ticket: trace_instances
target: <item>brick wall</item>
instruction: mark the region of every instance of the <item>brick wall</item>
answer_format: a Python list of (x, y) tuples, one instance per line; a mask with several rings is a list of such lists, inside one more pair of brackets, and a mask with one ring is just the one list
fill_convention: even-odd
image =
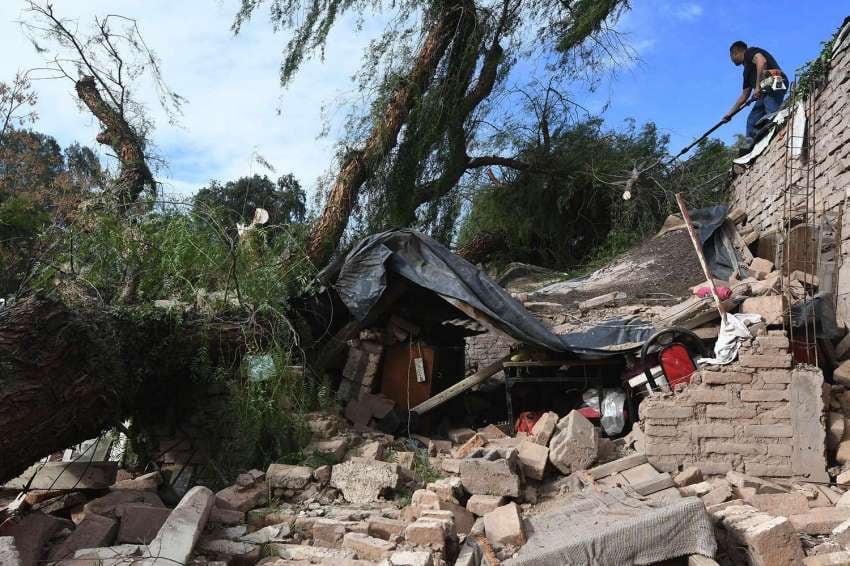
[[(845, 201), (850, 190), (850, 94), (850, 38), (845, 38), (833, 59), (827, 82), (815, 95), (813, 128), (815, 139), (814, 145), (816, 201), (819, 215), (835, 220), (839, 208)], [(736, 173), (732, 181), (732, 206), (746, 210), (748, 214), (748, 222), (763, 234), (780, 229), (782, 224), (782, 197), (785, 186), (785, 156), (787, 136), (790, 125), (787, 121), (785, 126), (779, 129), (766, 151), (750, 164), (744, 167), (736, 166)], [(850, 215), (845, 204), (843, 218), (838, 258), (822, 257), (822, 276), (835, 268), (839, 268), (837, 295), (839, 320), (850, 323), (850, 262), (843, 261), (850, 253)], [(830, 265), (831, 259), (837, 259), (837, 263)], [(805, 156), (791, 159), (805, 159)]]
[(823, 398), (823, 376), (817, 368), (799, 367), (792, 369), (787, 339), (783, 331), (772, 330), (767, 334), (757, 337), (752, 345), (742, 347), (738, 361), (726, 366), (706, 366), (694, 375), (691, 383), (679, 393), (646, 398), (639, 407), (646, 438), (646, 453), (651, 463), (659, 469), (673, 472), (687, 465), (698, 465), (706, 475), (722, 474), (732, 470), (763, 477), (792, 477), (827, 482), (825, 452), (825, 418)]
[[(478, 335), (465, 338), (465, 363), (467, 372), (473, 371), (491, 364), (497, 361), (509, 353), (511, 345), (515, 343), (493, 332), (489, 332)], [(497, 376), (501, 376), (502, 372), (498, 372)]]

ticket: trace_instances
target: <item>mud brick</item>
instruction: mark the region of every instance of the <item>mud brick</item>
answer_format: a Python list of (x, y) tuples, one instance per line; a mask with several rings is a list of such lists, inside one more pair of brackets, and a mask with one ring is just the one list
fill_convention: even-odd
[(689, 391), (689, 395), (692, 400), (698, 403), (729, 403), (733, 398), (733, 393), (726, 390), (694, 390)]
[(747, 406), (740, 408), (731, 408), (723, 406), (713, 405), (706, 406), (706, 416), (710, 418), (725, 419), (748, 419), (755, 418), (756, 414), (756, 408)]
[(699, 424), (691, 426), (691, 434), (693, 438), (710, 437), (730, 438), (735, 436), (734, 426), (727, 424), (714, 423), (712, 424)]
[(786, 390), (745, 390), (747, 389), (741, 391), (741, 400), (748, 402), (758, 402), (765, 401), (769, 402), (778, 401), (785, 401), (789, 400), (789, 392)]
[(703, 371), (702, 374), (703, 382), (710, 385), (722, 385), (735, 383), (742, 384), (748, 384), (752, 382), (752, 374), (739, 372), (725, 372)]
[(793, 434), (792, 426), (788, 425), (763, 424), (761, 425), (745, 425), (745, 433), (749, 436), (765, 438), (791, 438)]
[(649, 406), (644, 409), (641, 406), (641, 418), (670, 419), (688, 419), (693, 417), (693, 407), (682, 407), (671, 404), (669, 405), (657, 405)]
[(746, 456), (763, 455), (767, 453), (767, 447), (762, 444), (755, 444), (728, 442), (709, 441), (704, 446), (703, 450), (707, 453), (730, 454), (737, 454)]
[(747, 462), (745, 465), (746, 472), (751, 475), (767, 477), (791, 477), (793, 474), (789, 458), (787, 465), (765, 464), (754, 462)]
[(747, 354), (743, 353), (739, 355), (739, 360), (741, 364), (754, 368), (791, 368), (791, 354), (762, 355), (756, 354)]

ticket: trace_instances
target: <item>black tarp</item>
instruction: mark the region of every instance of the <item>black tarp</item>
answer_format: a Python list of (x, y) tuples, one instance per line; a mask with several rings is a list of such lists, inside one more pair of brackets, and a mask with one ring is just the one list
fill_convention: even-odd
[(359, 241), (340, 264), (329, 266), (329, 272), (320, 274), (319, 279), (326, 281), (334, 280), (333, 287), (356, 320), (364, 320), (387, 288), (387, 272), (391, 271), (422, 287), (466, 303), (487, 316), (495, 326), (518, 341), (555, 351), (569, 351), (562, 340), (539, 321), (484, 272), (431, 238), (412, 229), (398, 229), (375, 234)]

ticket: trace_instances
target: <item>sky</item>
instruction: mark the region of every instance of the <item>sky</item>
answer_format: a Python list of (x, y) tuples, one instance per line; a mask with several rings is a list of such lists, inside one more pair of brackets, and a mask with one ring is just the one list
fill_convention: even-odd
[[(358, 33), (355, 21), (341, 21), (330, 35), (324, 59), (307, 63), (285, 90), (280, 87), (278, 71), (286, 36), (274, 33), (263, 8), (237, 37), (230, 29), (239, 0), (51, 0), (57, 14), (78, 20), (82, 29), (97, 15), (118, 13), (136, 18), (148, 45), (161, 59), (164, 78), (170, 87), (188, 100), (179, 126), (171, 126), (156, 105), (152, 91), (141, 93), (155, 120), (154, 142), (167, 167), (157, 173), (166, 193), (191, 194), (212, 179), (224, 181), (255, 173), (274, 175), (292, 172), (311, 193), (332, 162), (335, 136), (339, 134), (344, 111), (325, 116), (322, 111), (353, 95), (352, 76), (359, 66), (361, 53), (378, 24), (370, 21)], [(741, 91), (741, 70), (728, 60), (728, 46), (737, 38), (769, 50), (789, 75), (820, 51), (820, 42), (829, 38), (850, 11), (850, 3), (838, 0), (798, 1), (713, 0), (709, 1), (631, 0), (632, 8), (616, 26), (639, 60), (618, 66), (591, 92), (577, 85), (573, 98), (593, 112), (602, 112), (608, 128), (621, 128), (630, 117), (640, 123), (651, 121), (671, 137), (671, 150), (675, 152), (718, 121)], [(55, 137), (64, 146), (76, 141), (96, 148), (97, 123), (76, 106), (71, 81), (45, 80), (37, 82), (39, 120), (34, 128)], [(0, 0), (0, 81), (9, 81), (17, 72), (43, 64), (20, 28), (23, 0)], [(715, 135), (729, 142), (744, 128), (744, 111)], [(257, 162), (258, 154), (274, 166), (273, 174)], [(326, 125), (330, 126), (330, 136), (320, 137)]]

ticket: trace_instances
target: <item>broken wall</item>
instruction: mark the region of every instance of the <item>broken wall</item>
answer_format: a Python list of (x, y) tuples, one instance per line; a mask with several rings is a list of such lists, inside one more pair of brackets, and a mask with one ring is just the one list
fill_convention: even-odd
[(762, 477), (807, 479), (811, 481), (830, 481), (826, 473), (824, 386), (823, 374), (816, 367), (792, 366), (792, 360), (788, 350), (789, 342), (783, 330), (772, 330), (754, 339), (753, 345), (742, 347), (737, 362), (723, 366), (705, 366), (693, 375), (691, 383), (679, 393), (648, 397), (639, 405), (646, 438), (646, 453), (650, 462), (659, 470), (674, 472), (687, 465), (696, 465), (707, 475), (724, 474), (731, 470)]
[[(501, 359), (509, 352), (511, 347), (515, 342), (494, 332), (488, 332), (483, 334), (467, 337), (465, 340), (465, 360), (467, 373), (473, 372), (490, 365)], [(504, 374), (500, 371), (496, 376), (501, 376)]]
[[(850, 90), (850, 37), (845, 36), (835, 51), (826, 83), (816, 92), (813, 104), (814, 121), (807, 115), (809, 134), (814, 136), (814, 165), (815, 199), (818, 215), (834, 221), (843, 216), (841, 224), (835, 226), (835, 233), (841, 237), (834, 250), (827, 250), (821, 261), (821, 281), (831, 283), (830, 271), (839, 270), (836, 293), (839, 322), (850, 322), (850, 262), (844, 261), (850, 253), (850, 217), (844, 205), (850, 185)], [(735, 166), (735, 175), (731, 182), (732, 208), (741, 208), (748, 213), (748, 224), (763, 235), (757, 255), (771, 259), (771, 251), (762, 248), (777, 240), (764, 236), (782, 231), (783, 195), (787, 182), (799, 182), (801, 173), (794, 178), (786, 180), (785, 155), (791, 120), (787, 120), (777, 131), (766, 150), (747, 166)], [(805, 160), (807, 155), (804, 150), (801, 155), (790, 159)], [(843, 215), (839, 215), (839, 209), (844, 209)]]

